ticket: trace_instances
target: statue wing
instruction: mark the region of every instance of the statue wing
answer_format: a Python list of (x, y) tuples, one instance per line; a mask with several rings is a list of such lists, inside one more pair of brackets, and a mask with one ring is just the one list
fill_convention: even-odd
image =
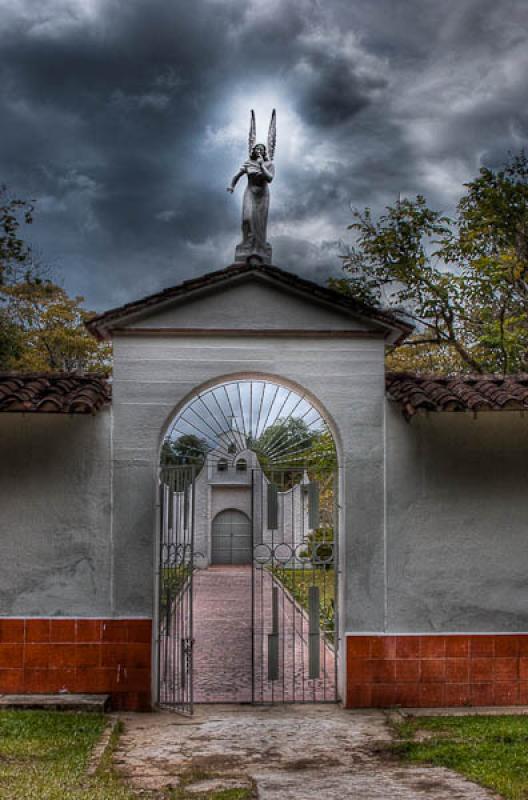
[(273, 108), (268, 134), (267, 149), (269, 161), (273, 161), (275, 151), (276, 143), (276, 112)]
[(250, 115), (250, 126), (248, 142), (249, 152), (249, 156), (251, 156), (254, 147), (256, 143), (256, 128), (255, 115), (254, 110), (251, 110)]

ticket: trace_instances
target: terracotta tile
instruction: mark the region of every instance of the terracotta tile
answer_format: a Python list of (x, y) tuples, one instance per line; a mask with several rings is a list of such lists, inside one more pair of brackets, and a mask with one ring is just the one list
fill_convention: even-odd
[(130, 691), (134, 688), (130, 685), (129, 678), (129, 674), (130, 670), (125, 666), (120, 664), (112, 670), (112, 692), (125, 692)]
[(519, 677), (519, 659), (514, 657), (512, 658), (494, 658), (494, 680), (501, 681), (516, 681)]
[(60, 669), (49, 669), (48, 674), (47, 683), (49, 692), (56, 693), (63, 691), (74, 692), (76, 683), (75, 672), (74, 668), (62, 668)]
[(445, 657), (446, 651), (446, 640), (444, 636), (420, 636), (420, 656), (423, 658), (432, 658), (436, 659)]
[(151, 666), (151, 649), (150, 644), (143, 643), (141, 644), (128, 644), (127, 649), (127, 664), (131, 667), (147, 668)]
[(420, 647), (420, 641), (418, 636), (411, 636), (405, 637), (398, 637), (396, 644), (396, 657), (408, 659), (418, 658)]
[(524, 681), (519, 683), (519, 703), (523, 705), (528, 705), (528, 681)]
[(151, 674), (150, 669), (136, 668), (127, 669), (127, 688), (132, 691), (145, 692), (150, 690), (151, 678)]
[(112, 695), (112, 707), (120, 711), (135, 711), (139, 710), (139, 693), (135, 692), (127, 692), (125, 693), (117, 693)]
[(75, 642), (75, 629), (76, 621), (73, 619), (50, 619), (50, 641), (55, 643), (64, 642)]
[(112, 690), (112, 686), (115, 669), (87, 668), (78, 668), (75, 672), (75, 691), (82, 693), (108, 693)]
[(397, 683), (418, 683), (420, 676), (420, 661), (416, 659), (414, 660), (409, 658), (407, 659), (397, 660), (394, 662), (396, 668), (395, 679)]
[(528, 681), (528, 657), (519, 657), (519, 676), (520, 680), (524, 680)]
[(128, 624), (127, 620), (103, 620), (102, 625), (102, 641), (109, 642), (117, 642), (126, 643), (128, 639)]
[(494, 672), (494, 658), (472, 658), (470, 661), (470, 679), (471, 683), (492, 681)]
[(445, 704), (445, 684), (441, 683), (421, 683), (419, 691), (420, 705), (422, 707), (437, 707)]
[(498, 682), (494, 684), (494, 703), (497, 705), (513, 705), (519, 702), (519, 682)]
[(372, 707), (377, 708), (383, 708), (398, 705), (398, 696), (397, 687), (393, 685), (374, 684), (372, 687)]
[(468, 659), (460, 658), (447, 658), (445, 663), (446, 667), (446, 681), (453, 683), (465, 683), (469, 682), (469, 663)]
[(49, 667), (56, 669), (61, 668), (63, 669), (75, 667), (75, 644), (63, 643), (61, 644), (51, 644), (49, 650)]
[[(347, 658), (365, 658), (369, 657), (370, 651), (370, 637), (356, 636), (349, 636), (347, 639)], [(130, 627), (129, 628), (129, 638), (131, 634)]]
[[(151, 643), (152, 639), (152, 621), (148, 619), (141, 619), (137, 620), (127, 620), (128, 641), (134, 643)], [(354, 639), (357, 637), (348, 637), (348, 641)]]
[(348, 683), (370, 683), (372, 680), (372, 664), (375, 662), (369, 659), (357, 658), (359, 659), (348, 659), (347, 664), (347, 677)]
[(456, 657), (461, 658), (466, 658), (469, 654), (470, 645), (468, 636), (454, 636), (446, 636), (446, 656), (452, 658)]
[(74, 662), (76, 667), (97, 667), (101, 666), (101, 652), (102, 646), (98, 643), (79, 643), (75, 645), (74, 656)]
[(50, 634), (50, 619), (26, 619), (25, 634), (25, 642), (49, 642)]
[(49, 663), (50, 647), (49, 643), (29, 643), (25, 645), (24, 654), (24, 667), (32, 669), (35, 668), (40, 668), (44, 669), (49, 667)]
[(21, 619), (13, 619), (5, 618), (0, 620), (0, 643), (11, 643), (16, 642), (20, 643), (24, 641), (25, 620)]
[(347, 687), (347, 708), (361, 708), (370, 707), (372, 702), (372, 688), (370, 684), (358, 684), (360, 685), (349, 684)]
[(494, 701), (494, 684), (490, 682), (488, 683), (476, 683), (470, 684), (471, 703), (475, 706), (480, 706), (493, 705)]
[(492, 635), (477, 635), (470, 638), (470, 655), (472, 658), (491, 657), (495, 654), (495, 637)]
[(113, 710), (126, 711), (132, 711), (141, 712), (150, 711), (152, 708), (151, 700), (149, 692), (129, 692), (125, 693), (116, 693), (111, 696), (111, 704)]
[(393, 659), (396, 655), (397, 637), (389, 636), (383, 636), (381, 637), (372, 637), (370, 645), (370, 654), (372, 659)]
[(445, 680), (446, 674), (446, 663), (445, 659), (421, 659), (421, 673), (420, 680), (424, 683), (432, 683)]
[(50, 685), (49, 669), (31, 669), (24, 669), (24, 693), (47, 693), (51, 692)]
[(395, 666), (395, 661), (373, 659), (370, 663), (372, 672), (372, 679), (373, 683), (384, 683), (386, 684), (395, 682), (395, 675), (396, 671)]
[(406, 684), (396, 685), (395, 690), (395, 696), (396, 704), (406, 708), (418, 707), (420, 703), (419, 683), (410, 684)]
[(78, 619), (76, 623), (76, 642), (96, 642), (101, 640), (101, 620), (83, 619)]
[(522, 635), (518, 635), (519, 653), (521, 655), (528, 656), (528, 634), (524, 634)]
[(495, 637), (495, 656), (500, 657), (515, 657), (519, 655), (519, 645), (520, 647), (519, 637), (515, 635), (500, 635)]
[(462, 684), (453, 683), (451, 684), (447, 684), (445, 688), (445, 704), (448, 706), (463, 706), (470, 705), (471, 701), (471, 693), (469, 684), (460, 683)]
[(107, 643), (101, 645), (101, 667), (116, 667), (119, 665), (128, 666), (128, 646), (125, 644)]
[(22, 693), (24, 688), (24, 673), (22, 669), (0, 669), (0, 694), (13, 694)]
[(23, 668), (24, 645), (20, 643), (5, 643), (0, 645), (0, 668), (7, 669)]
[(137, 700), (137, 707), (131, 710), (145, 712), (152, 711), (152, 705), (151, 692), (149, 688), (149, 691), (139, 692), (136, 694)]

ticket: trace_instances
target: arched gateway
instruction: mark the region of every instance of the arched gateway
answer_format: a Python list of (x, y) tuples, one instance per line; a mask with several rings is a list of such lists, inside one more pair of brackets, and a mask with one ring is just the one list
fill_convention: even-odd
[[(113, 585), (113, 608), (124, 617), (150, 615), (154, 604), (152, 698), (190, 710), (192, 702), (192, 641), (198, 634), (192, 627), (192, 592), (182, 594), (178, 613), (173, 599), (189, 584), (193, 566), (209, 566), (211, 541), (203, 533), (222, 507), (197, 503), (200, 478), (212, 503), (215, 485), (232, 476), (231, 495), (251, 479), (250, 509), (229, 501), (229, 507), (245, 512), (252, 523), (253, 549), (249, 579), (254, 601), (261, 590), (262, 606), (249, 608), (254, 620), (247, 650), (254, 669), (247, 699), (256, 701), (309, 700), (306, 681), (324, 681), (324, 660), (333, 647), (337, 680), (323, 698), (312, 692), (311, 699), (345, 697), (343, 643), (346, 632), (383, 630), (385, 614), (383, 460), (384, 347), (408, 331), (402, 323), (344, 296), (252, 258), (247, 264), (231, 266), (97, 317), (89, 326), (98, 336), (112, 338), (114, 349), (113, 406), (113, 536), (116, 567)], [(301, 449), (299, 461), (288, 464), (296, 448), (281, 452), (278, 439), (265, 444), (265, 429), (282, 418), (299, 419), (306, 411), (310, 430), (329, 431), (337, 452), (336, 479), (332, 553), (339, 561), (320, 571), (324, 579), (339, 572), (339, 589), (335, 601), (339, 614), (330, 636), (317, 599), (313, 565), (318, 527), (316, 517), (324, 508), (321, 486)], [(305, 650), (301, 660), (293, 647), (289, 661), (282, 638), (288, 602), (294, 602), (302, 619)], [(192, 432), (199, 452), (182, 451), (187, 463), (172, 463), (166, 445), (171, 438), (177, 449)], [(303, 570), (312, 572), (303, 597), (296, 582)], [(190, 540), (189, 519), (195, 521), (196, 542)], [(279, 413), (278, 396), (291, 404)], [(174, 438), (176, 419), (187, 421)], [(165, 451), (160, 496), (160, 456)], [(226, 387), (223, 404), (215, 387)], [(270, 401), (278, 385), (274, 407)]]
[(316, 702), (336, 701), (337, 543), (335, 539), (337, 457), (334, 439), (325, 418), (303, 390), (292, 388), (276, 379), (241, 376), (199, 390), (175, 413), (161, 447), (160, 564), (159, 599), (160, 703), (190, 710), (193, 699), (221, 702), (232, 701)]

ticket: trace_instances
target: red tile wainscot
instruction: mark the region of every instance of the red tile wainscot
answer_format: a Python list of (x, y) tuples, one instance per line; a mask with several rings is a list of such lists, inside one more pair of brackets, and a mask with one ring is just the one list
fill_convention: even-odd
[(151, 619), (20, 619), (0, 618), (0, 694), (47, 693), (67, 692), (78, 693), (106, 693), (111, 695), (112, 708), (124, 710), (148, 710), (151, 706)]
[(417, 707), (503, 705), (527, 704), (528, 699), (528, 634), (442, 634), (436, 635), (347, 636), (347, 680), (346, 707), (381, 707), (394, 706)]

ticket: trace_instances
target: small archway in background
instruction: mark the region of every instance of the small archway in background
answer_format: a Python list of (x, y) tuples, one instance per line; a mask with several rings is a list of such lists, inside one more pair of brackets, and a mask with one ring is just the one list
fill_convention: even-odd
[(252, 562), (252, 544), (251, 523), (249, 517), (242, 511), (235, 509), (227, 509), (218, 513), (213, 519), (212, 526), (211, 561), (212, 565), (246, 565)]

